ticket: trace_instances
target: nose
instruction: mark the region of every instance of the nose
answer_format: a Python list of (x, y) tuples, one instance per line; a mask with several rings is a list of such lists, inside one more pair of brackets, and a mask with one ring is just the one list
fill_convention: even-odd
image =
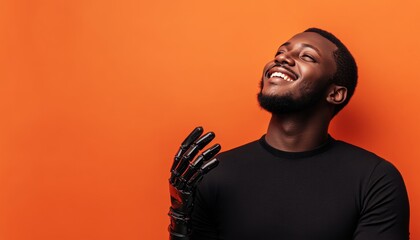
[(275, 62), (281, 64), (286, 64), (290, 66), (294, 66), (295, 65), (295, 61), (294, 60), (290, 55), (289, 53), (284, 52), (279, 54), (275, 57)]

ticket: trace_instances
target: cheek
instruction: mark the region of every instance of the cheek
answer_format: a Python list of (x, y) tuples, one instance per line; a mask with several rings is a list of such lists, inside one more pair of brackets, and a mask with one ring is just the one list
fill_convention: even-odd
[(269, 62), (264, 66), (262, 74), (262, 77), (265, 78), (265, 74), (268, 70), (274, 66), (275, 66), (275, 63), (272, 61)]
[(301, 73), (303, 78), (307, 81), (316, 82), (320, 82), (326, 77), (324, 76), (327, 71), (327, 69), (324, 69), (319, 66), (303, 65), (301, 65), (300, 70)]

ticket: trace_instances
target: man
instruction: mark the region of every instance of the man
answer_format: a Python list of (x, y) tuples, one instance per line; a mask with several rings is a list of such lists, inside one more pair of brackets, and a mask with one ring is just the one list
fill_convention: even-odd
[[(280, 46), (274, 58), (264, 68), (258, 100), (261, 107), (272, 113), (267, 133), (260, 139), (218, 155), (219, 166), (212, 171), (218, 160), (205, 161), (211, 159), (221, 148), (216, 144), (193, 161), (194, 156), (215, 136), (211, 133), (199, 138), (203, 130), (199, 127), (186, 139), (176, 157), (170, 181), (172, 202), (170, 231), (172, 239), (185, 239), (270, 240), (274, 239), (297, 240), (344, 240), (348, 239), (363, 240), (397, 240), (409, 238), (409, 211), (408, 198), (402, 177), (392, 164), (368, 151), (333, 138), (327, 132), (331, 120), (348, 102), (353, 94), (357, 83), (357, 66), (352, 56), (345, 46), (332, 34), (320, 29), (312, 28), (296, 35)], [(207, 172), (197, 189), (197, 184)]]

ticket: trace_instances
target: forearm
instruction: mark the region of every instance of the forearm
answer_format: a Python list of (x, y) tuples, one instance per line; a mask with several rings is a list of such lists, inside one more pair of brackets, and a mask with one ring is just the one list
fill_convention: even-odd
[(171, 208), (168, 214), (170, 217), (170, 224), (168, 229), (170, 234), (170, 240), (190, 240), (191, 230), (191, 217), (187, 216), (177, 213)]

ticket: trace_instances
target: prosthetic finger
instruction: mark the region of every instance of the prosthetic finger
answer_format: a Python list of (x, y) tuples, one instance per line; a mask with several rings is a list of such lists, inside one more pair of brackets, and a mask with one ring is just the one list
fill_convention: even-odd
[(221, 146), (219, 144), (215, 144), (215, 145), (205, 151), (201, 154), (194, 160), (190, 162), (188, 167), (181, 176), (180, 180), (177, 184), (177, 188), (182, 189), (185, 187), (186, 182), (188, 182), (193, 175), (198, 171), (205, 161), (206, 161), (212, 158), (221, 150)]
[(174, 160), (173, 164), (171, 168), (171, 172), (177, 166), (179, 161), (182, 157), (186, 150), (187, 151), (191, 144), (195, 141), (201, 136), (203, 132), (203, 128), (201, 127), (196, 127), (185, 139), (181, 144), (181, 145), (179, 149), (174, 158)]
[(173, 172), (173, 176), (175, 177), (179, 177), (185, 170), (188, 166), (189, 165), (189, 161), (195, 157), (199, 151), (205, 147), (208, 143), (214, 139), (215, 135), (213, 132), (209, 132), (201, 137), (195, 142), (194, 142), (183, 156), (176, 167)]
[(191, 146), (185, 154), (184, 157), (185, 158), (191, 159), (201, 150), (209, 143), (215, 138), (215, 134), (212, 132), (208, 132), (191, 145)]
[(219, 161), (215, 158), (214, 158), (203, 165), (190, 179), (187, 183), (187, 184), (186, 188), (189, 189), (193, 188), (202, 178), (203, 176), (204, 175), (214, 168), (219, 164)]

